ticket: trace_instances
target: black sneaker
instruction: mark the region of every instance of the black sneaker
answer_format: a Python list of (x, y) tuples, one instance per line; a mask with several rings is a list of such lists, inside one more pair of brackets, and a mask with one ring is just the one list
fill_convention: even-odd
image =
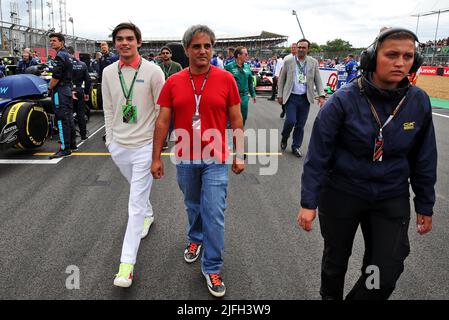
[(88, 137), (86, 136), (82, 137), (81, 138), (82, 141), (88, 140)]
[(208, 289), (210, 293), (214, 296), (219, 298), (224, 296), (226, 291), (226, 288), (224, 282), (223, 282), (220, 274), (219, 273), (213, 274), (207, 274), (203, 272), (203, 274), (206, 279)]
[(72, 154), (73, 153), (69, 150), (59, 150), (58, 152), (54, 154), (49, 157), (51, 159), (56, 159), (70, 157)]
[(184, 258), (187, 263), (191, 263), (195, 262), (198, 258), (201, 250), (202, 245), (197, 243), (192, 242), (188, 244), (184, 252)]
[(76, 145), (71, 145), (70, 147), (72, 152), (75, 152), (79, 150), (77, 145), (75, 144)]
[(292, 151), (293, 155), (294, 155), (299, 158), (301, 158), (303, 156), (300, 150), (300, 148), (294, 148)]
[(163, 146), (162, 149), (162, 150), (166, 150), (170, 147), (168, 147), (168, 143), (169, 142), (165, 141)]
[(288, 140), (282, 140), (281, 143), (281, 150), (284, 151), (286, 150), (287, 146), (287, 144)]

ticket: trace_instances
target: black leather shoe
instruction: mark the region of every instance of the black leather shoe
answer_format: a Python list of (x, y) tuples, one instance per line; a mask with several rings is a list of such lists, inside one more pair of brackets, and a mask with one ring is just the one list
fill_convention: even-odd
[(283, 152), (287, 147), (287, 142), (289, 141), (285, 140), (282, 140), (281, 143), (281, 148)]
[(303, 157), (302, 156), (302, 154), (299, 148), (296, 148), (292, 150), (293, 155), (294, 155), (299, 158)]

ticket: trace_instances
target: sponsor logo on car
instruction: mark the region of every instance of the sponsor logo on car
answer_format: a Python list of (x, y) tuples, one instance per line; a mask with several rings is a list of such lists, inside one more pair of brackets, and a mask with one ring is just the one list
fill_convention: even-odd
[(7, 124), (3, 129), (0, 134), (0, 144), (9, 144), (17, 140), (17, 135), (16, 135), (18, 132), (19, 131), (15, 122), (13, 123)]

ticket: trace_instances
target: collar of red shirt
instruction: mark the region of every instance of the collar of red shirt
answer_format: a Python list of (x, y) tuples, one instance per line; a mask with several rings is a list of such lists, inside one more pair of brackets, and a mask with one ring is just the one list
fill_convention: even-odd
[(121, 69), (125, 66), (130, 67), (136, 69), (138, 68), (140, 61), (141, 58), (139, 54), (137, 54), (136, 58), (128, 64), (124, 61), (121, 59), (120, 58), (119, 65), (120, 69)]

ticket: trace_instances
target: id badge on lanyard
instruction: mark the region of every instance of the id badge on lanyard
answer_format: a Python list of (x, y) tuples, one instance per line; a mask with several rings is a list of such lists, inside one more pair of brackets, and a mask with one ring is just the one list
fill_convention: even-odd
[(405, 102), (406, 96), (404, 96), (395, 109), (383, 125), (382, 124), (376, 110), (374, 106), (368, 97), (366, 97), (370, 106), (372, 114), (379, 128), (379, 132), (376, 137), (374, 143), (373, 162), (383, 162), (384, 156), (384, 151), (385, 141), (383, 131), (392, 121), (396, 116), (404, 102)]
[(306, 64), (304, 63), (303, 67), (300, 62), (298, 62), (297, 58), (295, 58), (296, 60), (297, 65), (299, 70), (298, 75), (298, 83), (301, 84), (306, 84), (307, 80), (306, 71)]
[(138, 67), (136, 71), (129, 90), (125, 82), (125, 81), (119, 65), (118, 72), (121, 86), (123, 94), (126, 100), (126, 104), (122, 106), (123, 123), (130, 124), (137, 124), (138, 115), (137, 112), (137, 106), (132, 104), (134, 87), (136, 80), (138, 74), (142, 63), (142, 58), (139, 63)]
[(201, 118), (199, 112), (199, 105), (201, 100), (201, 96), (199, 96), (195, 95), (196, 105), (196, 111), (192, 118), (192, 126), (193, 130), (201, 130)]
[(196, 107), (195, 105), (195, 112), (192, 118), (192, 127), (194, 131), (197, 130), (201, 130), (201, 120), (200, 111), (200, 105), (202, 97), (203, 92), (211, 69), (207, 72), (205, 79), (204, 79), (200, 94), (198, 96), (196, 93), (196, 89), (190, 69), (189, 68), (189, 73), (194, 93)]
[(123, 122), (129, 124), (136, 124), (137, 122), (137, 107), (133, 105), (124, 105), (122, 106), (123, 118)]

